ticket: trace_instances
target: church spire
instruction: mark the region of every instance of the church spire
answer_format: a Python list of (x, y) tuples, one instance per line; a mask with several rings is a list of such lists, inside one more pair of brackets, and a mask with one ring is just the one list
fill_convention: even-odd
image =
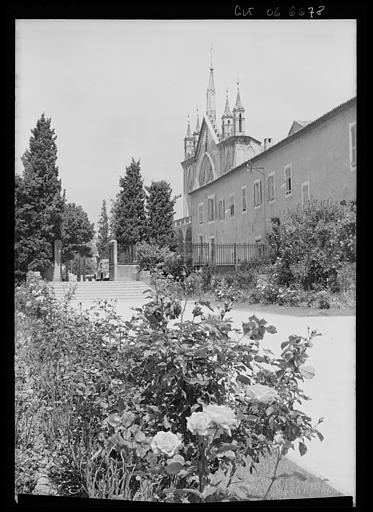
[(189, 114), (188, 115), (188, 120), (187, 133), (185, 138), (184, 139), (184, 148), (185, 158), (188, 158), (194, 155), (194, 138), (191, 133)]
[(231, 117), (233, 116), (229, 105), (228, 92), (228, 90), (226, 90), (226, 99), (225, 110), (223, 116), (224, 117)]
[(235, 109), (240, 110), (244, 110), (241, 102), (240, 93), (239, 85), (239, 81), (237, 78), (237, 93)]
[(223, 139), (230, 136), (232, 134), (233, 128), (233, 115), (230, 108), (229, 103), (228, 94), (228, 90), (226, 90), (226, 99), (225, 110), (222, 116), (222, 137)]
[(191, 137), (191, 131), (190, 124), (189, 113), (188, 115), (188, 119), (187, 132), (186, 137)]
[(239, 81), (237, 78), (237, 92), (236, 103), (234, 109), (233, 108), (234, 135), (245, 135), (245, 110), (242, 105), (240, 96)]
[(213, 49), (211, 46), (211, 53), (210, 72), (209, 81), (207, 91), (206, 113), (210, 119), (212, 119), (215, 123), (216, 119), (215, 96), (214, 75), (213, 73), (214, 71), (212, 59), (212, 53)]

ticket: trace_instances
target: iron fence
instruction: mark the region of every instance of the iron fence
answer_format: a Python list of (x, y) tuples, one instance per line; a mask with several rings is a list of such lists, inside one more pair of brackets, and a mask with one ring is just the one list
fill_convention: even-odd
[[(207, 264), (214, 266), (235, 266), (241, 262), (256, 258), (265, 258), (268, 254), (268, 245), (261, 243), (250, 244), (248, 243), (236, 243), (224, 244), (180, 242), (177, 245), (177, 253), (183, 256), (184, 260), (190, 262), (195, 266), (201, 266)], [(118, 244), (117, 256), (119, 265), (128, 265), (137, 263), (136, 246), (122, 246)]]
[(265, 258), (268, 253), (268, 247), (264, 244), (233, 243), (227, 244), (203, 243), (194, 243), (192, 246), (192, 257), (193, 265), (198, 266), (208, 264), (215, 266), (234, 266), (244, 261), (247, 261), (254, 258)]

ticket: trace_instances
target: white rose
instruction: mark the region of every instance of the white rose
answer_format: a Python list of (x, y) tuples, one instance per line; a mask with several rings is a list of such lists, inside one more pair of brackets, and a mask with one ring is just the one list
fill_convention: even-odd
[(171, 458), (182, 445), (182, 439), (180, 434), (174, 434), (171, 432), (159, 431), (153, 438), (151, 442), (151, 447), (154, 453), (157, 454), (161, 453), (166, 455)]
[(198, 434), (202, 436), (206, 436), (209, 432), (208, 430), (211, 426), (211, 417), (205, 412), (193, 412), (191, 416), (187, 418), (187, 427), (189, 431), (193, 434)]
[(263, 403), (269, 403), (273, 401), (279, 397), (278, 392), (273, 388), (265, 385), (259, 384), (254, 385), (246, 387), (245, 391), (249, 398), (256, 400)]
[(231, 409), (225, 406), (213, 405), (203, 406), (203, 412), (207, 413), (210, 417), (213, 424), (220, 426), (224, 429), (231, 435), (231, 427), (237, 426), (237, 420), (235, 416), (235, 412)]

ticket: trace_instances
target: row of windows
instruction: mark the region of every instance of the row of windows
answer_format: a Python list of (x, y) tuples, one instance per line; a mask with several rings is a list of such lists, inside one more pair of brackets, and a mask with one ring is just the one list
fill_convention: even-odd
[[(221, 221), (225, 219), (226, 214), (231, 217), (235, 217), (235, 201), (234, 194), (230, 194), (228, 209), (226, 211), (225, 198), (220, 198), (217, 204), (215, 196), (210, 196), (208, 199), (207, 220), (210, 222), (217, 219)], [(356, 155), (357, 151), (356, 138), (356, 121), (349, 124), (350, 160), (350, 167), (353, 171), (356, 166)], [(293, 191), (292, 170), (292, 165), (290, 164), (285, 166), (284, 171), (284, 177), (285, 197), (290, 197)], [(254, 199), (254, 208), (259, 207), (263, 204), (263, 180), (259, 179), (254, 181), (253, 187)], [(268, 174), (267, 181), (267, 201), (271, 202), (275, 201), (275, 172)], [(247, 186), (241, 187), (241, 209), (242, 213), (247, 212)], [(310, 195), (309, 185), (309, 181), (302, 183), (301, 193), (302, 195), (302, 205), (308, 200)], [(203, 203), (198, 204), (198, 220), (199, 224), (203, 224), (204, 220), (203, 215)]]
[[(220, 221), (224, 220), (226, 216), (233, 217), (235, 216), (235, 198), (234, 194), (230, 194), (228, 207), (226, 210), (225, 198), (221, 198), (217, 201), (214, 195), (208, 197), (207, 208), (207, 221), (211, 222), (217, 219)], [(254, 193), (254, 208), (259, 207), (263, 204), (262, 180), (255, 180), (253, 189)], [(275, 200), (275, 176), (272, 172), (268, 177), (268, 193), (267, 200), (271, 202)], [(286, 196), (291, 195), (292, 191), (291, 170), (290, 165), (286, 170), (285, 193)], [(247, 212), (247, 187), (245, 186), (241, 188), (241, 209), (242, 213)], [(309, 181), (302, 183), (302, 205), (308, 200), (310, 195), (309, 186)], [(204, 224), (204, 203), (199, 203), (198, 208), (198, 220), (199, 224)]]

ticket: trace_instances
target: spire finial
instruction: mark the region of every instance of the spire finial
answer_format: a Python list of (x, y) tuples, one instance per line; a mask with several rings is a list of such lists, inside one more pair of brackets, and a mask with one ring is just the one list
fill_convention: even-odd
[(213, 69), (213, 46), (211, 43), (210, 54), (210, 69)]
[(235, 109), (243, 109), (240, 96), (239, 82), (239, 78), (237, 78), (237, 95)]
[(188, 122), (187, 131), (187, 137), (190, 137), (191, 136), (190, 121), (189, 114), (188, 112), (187, 118)]
[(197, 115), (196, 123), (196, 127), (195, 131), (197, 134), (200, 130), (199, 115), (198, 107), (196, 107), (196, 117)]

